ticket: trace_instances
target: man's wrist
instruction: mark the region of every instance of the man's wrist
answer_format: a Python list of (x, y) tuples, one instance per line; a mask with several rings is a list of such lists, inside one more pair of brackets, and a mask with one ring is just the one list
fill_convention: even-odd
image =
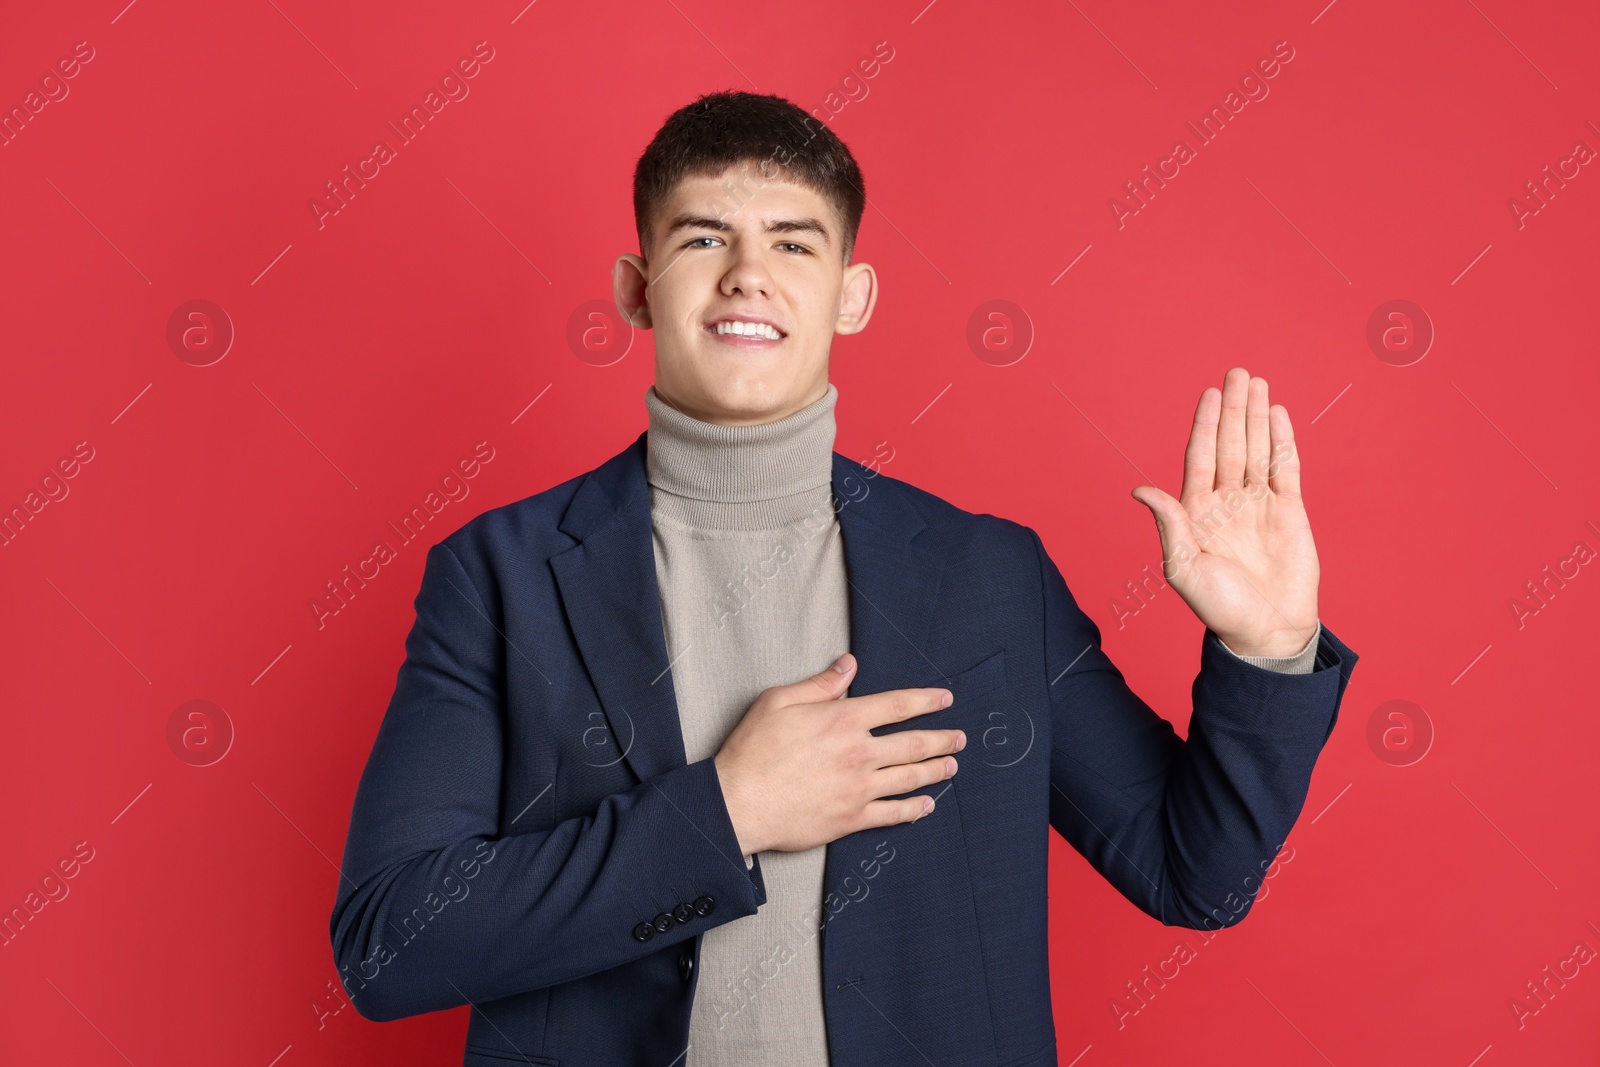
[(722, 792), (725, 807), (737, 838), (742, 855), (747, 858), (762, 850), (754, 834), (750, 819), (744, 814), (741, 799), (733, 782), (718, 754), (713, 760)]
[(1260, 637), (1216, 635), (1227, 650), (1241, 657), (1291, 658), (1302, 653), (1318, 631), (1317, 623), (1313, 622), (1309, 627), (1296, 630), (1280, 630)]

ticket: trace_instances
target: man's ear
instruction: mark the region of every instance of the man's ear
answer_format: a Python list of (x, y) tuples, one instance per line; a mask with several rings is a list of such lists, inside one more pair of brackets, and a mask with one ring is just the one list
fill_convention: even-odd
[(639, 256), (625, 252), (617, 260), (613, 268), (613, 282), (614, 298), (620, 313), (634, 328), (653, 329), (653, 323), (647, 297), (648, 289), (648, 264)]
[(878, 293), (878, 285), (874, 268), (869, 263), (853, 263), (844, 269), (839, 312), (834, 331), (842, 335), (857, 334), (866, 327), (874, 309)]

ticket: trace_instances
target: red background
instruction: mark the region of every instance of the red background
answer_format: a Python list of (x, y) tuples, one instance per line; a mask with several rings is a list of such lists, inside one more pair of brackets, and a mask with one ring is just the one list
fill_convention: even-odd
[[(1598, 166), (1590, 163), (1521, 223), (1507, 202), (1583, 143), (1600, 149), (1596, 8), (1580, 3), (1269, 4), (1134, 9), (1113, 3), (639, 3), (110, 3), (13, 9), (0, 40), (0, 105), (10, 111), (82, 40), (95, 55), (0, 151), (5, 220), (0, 506), (19, 507), (80, 441), (94, 454), (0, 551), (5, 673), (0, 908), (20, 907), (79, 841), (94, 855), (0, 952), (0, 1061), (86, 1064), (427, 1064), (459, 1062), (467, 1009), (379, 1025), (337, 1007), (327, 929), (352, 796), (399, 667), (427, 546), (479, 513), (593, 468), (642, 430), (653, 359), (647, 333), (614, 362), (568, 344), (568, 320), (586, 301), (609, 301), (609, 265), (635, 246), (630, 194), (632, 164), (666, 114), (707, 90), (774, 91), (829, 119), (861, 161), (870, 202), (856, 255), (878, 268), (884, 289), (870, 329), (834, 345), (839, 451), (860, 459), (889, 442), (888, 472), (955, 502), (1034, 525), (1139, 694), (1184, 730), (1202, 630), (1171, 588), (1122, 618), (1112, 604), (1161, 555), (1152, 519), (1128, 489), (1150, 480), (1176, 494), (1193, 403), (1234, 364), (1266, 377), (1295, 420), (1322, 566), (1321, 618), (1363, 656), (1281, 862), (1248, 921), (1209, 943), (1138, 913), (1057, 837), (1053, 845), (1053, 990), (1061, 1063), (1593, 1064), (1600, 966), (1584, 966), (1541, 1005), (1524, 986), (1600, 940), (1593, 663), (1600, 578), (1579, 561), (1521, 623), (1511, 604), (1544, 569), (1600, 546), (1593, 413)], [(495, 451), (470, 488), (320, 629), (310, 603), (483, 440)], [(320, 228), (309, 203), (482, 40), (495, 56), (419, 136)], [(167, 343), (168, 318), (196, 298), (223, 308), (236, 336), (220, 361), (195, 367)], [(223, 760), (192, 767), (167, 738), (174, 711), (192, 699), (218, 704), (235, 734)], [(1368, 318), (1394, 298), (1417, 304), (1437, 334), (1419, 362), (1368, 346)], [(1187, 130), (1282, 40), (1295, 54), (1210, 145)], [(1108, 202), (1182, 136), (1198, 155), (1119, 228)], [(1009, 366), (968, 347), (968, 321), (995, 298), (1020, 306)], [(1195, 957), (1141, 1006), (1125, 988), (1182, 942)], [(1385, 741), (1369, 742), (1368, 721), (1395, 699), (1414, 706)], [(894, 54), (844, 100), (841, 82), (885, 40)]]

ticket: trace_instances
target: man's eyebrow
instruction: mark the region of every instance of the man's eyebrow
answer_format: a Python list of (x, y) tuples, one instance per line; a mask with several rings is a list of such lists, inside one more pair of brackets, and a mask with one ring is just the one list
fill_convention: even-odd
[[(770, 219), (763, 228), (766, 233), (815, 233), (825, 245), (831, 242), (831, 235), (825, 224), (813, 217)], [(720, 232), (730, 232), (733, 228), (724, 218), (683, 213), (674, 218), (665, 234), (664, 239), (683, 229), (708, 229)]]

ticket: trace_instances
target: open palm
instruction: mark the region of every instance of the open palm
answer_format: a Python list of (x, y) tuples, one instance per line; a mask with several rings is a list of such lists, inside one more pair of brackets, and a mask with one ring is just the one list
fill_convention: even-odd
[(1152, 511), (1163, 548), (1165, 578), (1207, 627), (1239, 655), (1290, 656), (1302, 650), (1316, 630), (1319, 565), (1309, 522), (1300, 494), (1300, 462), (1287, 409), (1268, 403), (1268, 383), (1237, 366), (1226, 373), (1223, 388), (1207, 387), (1201, 394), (1186, 452), (1181, 500), (1147, 484), (1133, 488), (1132, 496)]

